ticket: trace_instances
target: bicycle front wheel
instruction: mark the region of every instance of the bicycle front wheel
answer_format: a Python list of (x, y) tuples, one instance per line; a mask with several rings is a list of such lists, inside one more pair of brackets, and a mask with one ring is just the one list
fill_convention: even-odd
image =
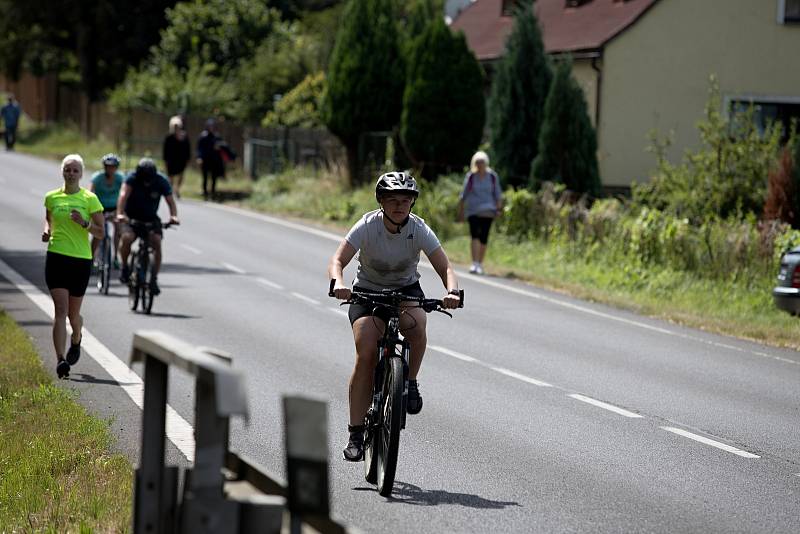
[(152, 310), (154, 296), (151, 291), (152, 273), (151, 269), (154, 262), (153, 252), (149, 252), (148, 257), (148, 261), (142, 270), (141, 277), (142, 281), (141, 288), (142, 310), (145, 314), (150, 314)]
[(136, 311), (140, 298), (140, 289), (143, 282), (139, 279), (140, 272), (139, 263), (138, 258), (141, 252), (137, 251), (130, 255), (130, 278), (128, 284), (128, 297), (129, 307), (132, 311)]
[(109, 291), (111, 267), (111, 239), (106, 235), (101, 243), (100, 266), (98, 277), (98, 288), (102, 294), (107, 295)]
[(377, 476), (378, 490), (381, 496), (387, 497), (391, 495), (395, 476), (399, 447), (400, 433), (402, 425), (404, 380), (403, 363), (401, 358), (392, 356), (389, 361), (389, 365), (384, 380), (384, 397), (381, 409), (381, 425), (373, 439), (380, 441), (377, 448), (378, 461), (377, 465), (378, 469)]

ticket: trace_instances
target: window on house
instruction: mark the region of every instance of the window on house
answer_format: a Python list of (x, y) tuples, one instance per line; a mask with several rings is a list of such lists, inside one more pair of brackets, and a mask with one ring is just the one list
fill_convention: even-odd
[(759, 131), (763, 133), (770, 124), (781, 123), (783, 132), (781, 141), (784, 143), (788, 141), (791, 130), (792, 121), (797, 121), (798, 126), (800, 126), (800, 101), (794, 102), (764, 102), (745, 100), (733, 100), (731, 103), (731, 114), (735, 115), (747, 113), (752, 105), (753, 109), (753, 119)]
[(779, 0), (779, 16), (782, 20), (783, 23), (800, 23), (800, 0)]

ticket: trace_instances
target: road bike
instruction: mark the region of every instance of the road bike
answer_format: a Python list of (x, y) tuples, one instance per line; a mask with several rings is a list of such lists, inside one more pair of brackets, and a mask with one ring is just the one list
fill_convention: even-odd
[(117, 253), (116, 249), (113, 245), (113, 241), (110, 235), (110, 230), (112, 226), (111, 221), (114, 215), (104, 214), (104, 236), (97, 250), (96, 262), (97, 276), (97, 287), (99, 292), (104, 295), (108, 294), (109, 290), (112, 265), (112, 261), (116, 261), (117, 257)]
[(161, 223), (160, 221), (146, 222), (134, 220), (130, 220), (129, 224), (136, 234), (136, 250), (132, 251), (129, 258), (129, 270), (130, 276), (128, 284), (128, 300), (130, 309), (135, 312), (140, 303), (142, 311), (146, 314), (151, 313), (155, 295), (151, 292), (152, 272), (151, 266), (154, 262), (154, 252), (151, 247), (149, 237), (151, 232), (160, 228), (165, 229), (170, 227), (171, 223)]
[[(412, 297), (395, 290), (385, 290), (381, 292), (352, 291), (350, 298), (340, 305), (361, 304), (372, 308), (374, 317), (376, 309), (383, 308), (388, 312), (388, 321), (382, 337), (377, 344), (378, 362), (375, 370), (372, 402), (365, 417), (364, 454), (365, 481), (377, 486), (380, 495), (387, 497), (391, 494), (395, 477), (399, 447), (400, 431), (405, 428), (410, 348), (409, 342), (402, 337), (400, 329), (400, 315), (410, 308), (420, 308), (429, 313), (434, 311), (453, 316), (442, 308), (442, 300)], [(334, 297), (333, 289), (335, 281), (331, 280), (328, 296)], [(464, 293), (461, 289), (459, 307), (463, 307)]]

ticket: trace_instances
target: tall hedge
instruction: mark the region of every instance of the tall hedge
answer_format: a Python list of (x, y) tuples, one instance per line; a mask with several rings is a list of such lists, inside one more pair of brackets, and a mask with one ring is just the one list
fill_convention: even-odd
[(492, 163), (507, 183), (517, 186), (527, 185), (531, 162), (538, 153), (538, 141), (543, 115), (544, 105), (552, 78), (551, 68), (545, 52), (540, 29), (532, 6), (530, 2), (516, 13), (513, 29), (506, 42), (505, 54), (496, 69), (489, 101), (489, 120)]
[(401, 137), (403, 144), (415, 167), (423, 170), (425, 175), (431, 177), (439, 173), (467, 166), (472, 154), (477, 148), (481, 140), (485, 118), (485, 103), (483, 93), (483, 72), (475, 57), (468, 47), (462, 33), (453, 34), (440, 16), (430, 22), (419, 38), (415, 42), (409, 62), (401, 122)]
[(348, 166), (351, 182), (356, 183), (361, 180), (358, 148), (361, 135), (366, 132), (391, 130), (397, 125), (400, 117), (404, 84), (404, 65), (400, 50), (393, 0), (349, 0), (344, 10), (327, 74), (328, 87), (323, 99), (322, 118), (329, 130), (341, 140), (347, 149)]
[(531, 166), (531, 178), (535, 188), (546, 180), (565, 184), (569, 190), (579, 193), (587, 193), (593, 196), (599, 196), (602, 191), (597, 159), (597, 137), (588, 114), (586, 101), (583, 91), (572, 75), (572, 63), (568, 59), (559, 63), (545, 104), (545, 112), (538, 145), (539, 153)]

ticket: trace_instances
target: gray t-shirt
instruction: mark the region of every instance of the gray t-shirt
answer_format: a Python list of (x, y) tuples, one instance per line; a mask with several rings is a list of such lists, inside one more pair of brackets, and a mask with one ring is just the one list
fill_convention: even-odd
[(351, 229), (344, 239), (359, 252), (359, 265), (353, 285), (370, 290), (396, 289), (413, 284), (419, 280), (420, 276), (417, 270), (421, 250), (429, 256), (441, 246), (439, 240), (429, 226), (421, 218), (411, 214), (408, 222), (398, 234), (392, 234), (385, 228), (382, 210), (375, 210), (364, 215)]
[(468, 217), (475, 215), (483, 217), (490, 217), (494, 218), (497, 214), (497, 206), (502, 198), (502, 192), (499, 178), (493, 170), (488, 170), (482, 179), (477, 173), (467, 173), (465, 177), (460, 197), (464, 201), (465, 209), (465, 216)]

